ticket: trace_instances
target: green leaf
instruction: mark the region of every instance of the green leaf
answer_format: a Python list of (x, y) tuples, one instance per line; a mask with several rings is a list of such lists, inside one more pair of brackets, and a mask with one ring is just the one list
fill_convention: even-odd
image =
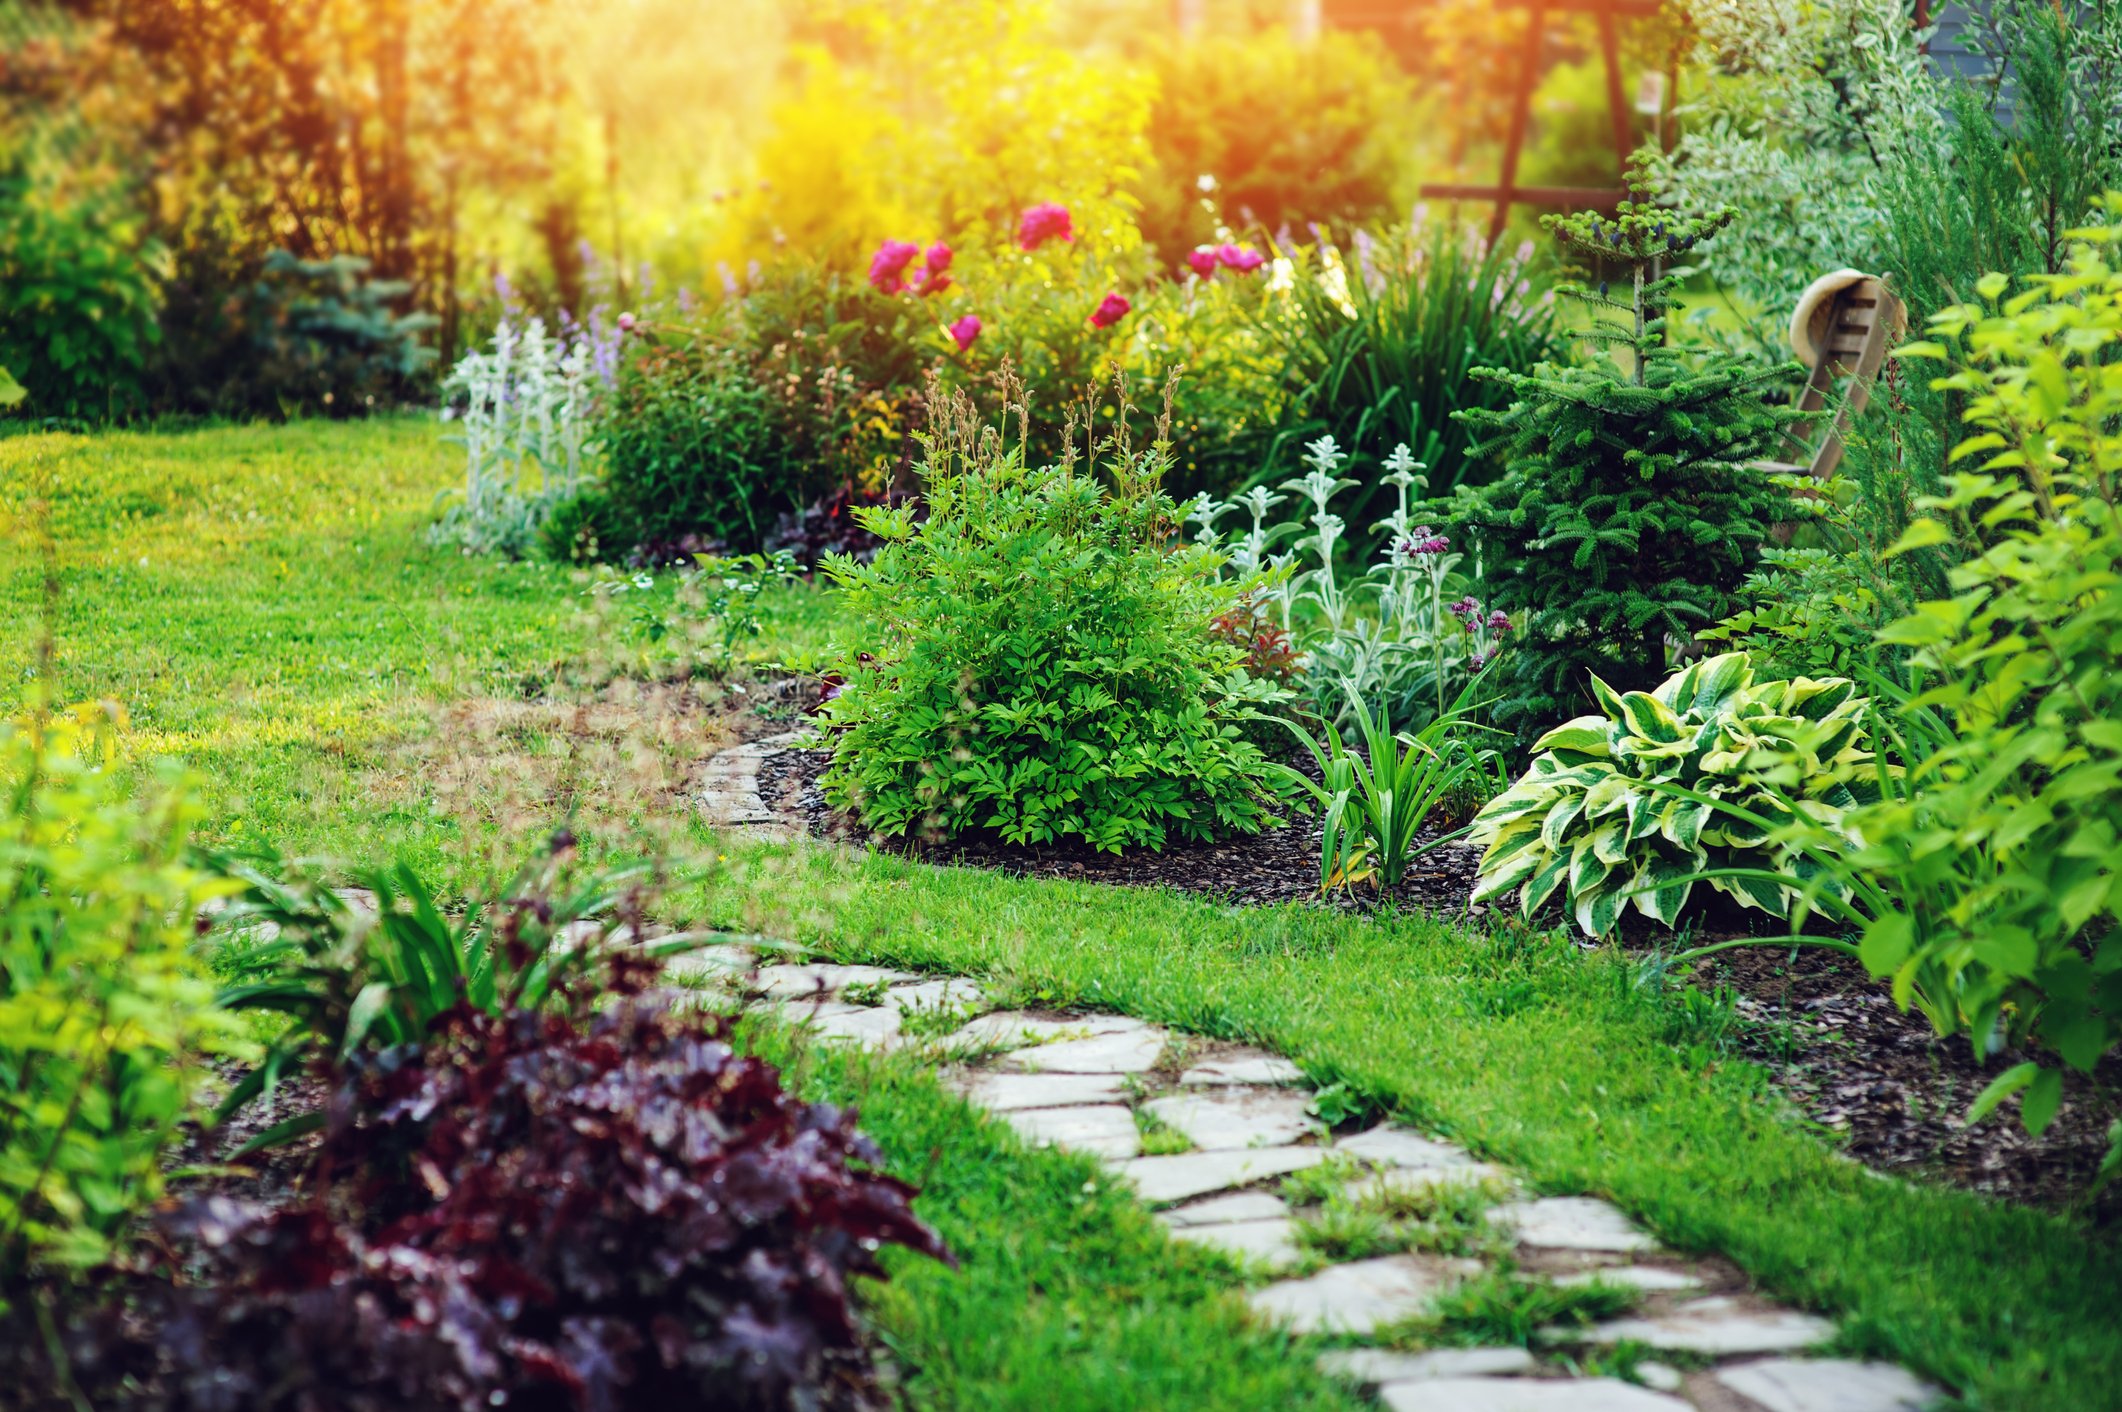
[(11, 374), (7, 368), (0, 366), (0, 408), (16, 406), (27, 398), (27, 391)]
[(2021, 1121), (2028, 1134), (2038, 1136), (2050, 1125), (2059, 1110), (2062, 1094), (2062, 1071), (2058, 1069), (2041, 1069), (2028, 1086), (2021, 1108)]
[(2029, 1085), (2040, 1071), (2038, 1065), (2030, 1061), (2015, 1065), (2001, 1073), (1984, 1088), (1967, 1110), (1966, 1121), (1970, 1124), (1980, 1121), (1991, 1113), (2007, 1098)]
[(1927, 517), (1914, 520), (1884, 553), (1883, 558), (1891, 559), (1913, 551), (1951, 543), (1951, 534), (1947, 527), (1939, 521)]

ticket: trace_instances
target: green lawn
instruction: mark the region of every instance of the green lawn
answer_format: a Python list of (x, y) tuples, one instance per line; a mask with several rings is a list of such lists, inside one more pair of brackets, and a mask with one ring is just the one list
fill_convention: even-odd
[[(1770, 1291), (1843, 1319), (1852, 1347), (1899, 1358), (1992, 1409), (2110, 1408), (2122, 1379), (2122, 1270), (2113, 1236), (2064, 1218), (1875, 1178), (1846, 1161), (1776, 1102), (1759, 1072), (1701, 1045), (1619, 957), (1532, 932), (1457, 928), (1414, 916), (1369, 920), (1305, 909), (1237, 910), (1170, 895), (944, 871), (816, 848), (724, 845), (722, 866), (672, 900), (673, 919), (768, 930), (836, 954), (989, 975), (1026, 996), (1104, 1005), (1206, 1033), (1257, 1040), (1524, 1171), (1545, 1189), (1609, 1195), (1679, 1248), (1725, 1251)], [(0, 651), (7, 655), (0, 714), (27, 700), (43, 600), (37, 529), (47, 521), (57, 539), (56, 697), (115, 697), (132, 713), (132, 756), (177, 755), (203, 777), (210, 835), (365, 860), (399, 853), (457, 886), (472, 884), (514, 830), (553, 823), (578, 792), (609, 783), (577, 733), (521, 704), (541, 693), (596, 698), (631, 649), (586, 612), (585, 578), (557, 569), (486, 561), (427, 546), (420, 533), (455, 464), (431, 422), (408, 421), (0, 440)], [(1023, 1154), (914, 1076), (837, 1060), (810, 1076), (825, 1091), (856, 1098), (896, 1161), (917, 1174), (938, 1153), (926, 1209), (968, 1253), (966, 1276), (913, 1268), (877, 1305), (887, 1336), (937, 1406), (1327, 1406), (1334, 1398), (1269, 1338), (1239, 1333), (1203, 1264), (1173, 1258), (1140, 1216), (1110, 1199), (1056, 1206), (1091, 1170), (1061, 1157)], [(812, 651), (830, 630), (829, 603), (810, 591), (777, 596), (761, 654)], [(523, 791), (516, 810), (464, 807), (498, 782), (559, 770), (577, 785)], [(706, 849), (713, 842), (678, 809), (667, 837)], [(449, 781), (458, 755), (484, 751), (490, 771)], [(649, 792), (629, 796), (641, 820), (672, 803)], [(1081, 1358), (1083, 1368), (1044, 1386), (1038, 1370)], [(1187, 1376), (1216, 1391), (1213, 1401), (1186, 1401)]]

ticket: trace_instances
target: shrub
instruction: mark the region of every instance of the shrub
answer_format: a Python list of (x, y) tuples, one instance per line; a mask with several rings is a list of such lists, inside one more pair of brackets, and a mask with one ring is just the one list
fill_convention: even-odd
[(207, 873), (183, 862), (182, 848), (197, 808), (179, 780), (137, 799), (114, 772), (94, 730), (101, 708), (88, 707), (64, 717), (0, 727), (0, 959), (0, 1309), (19, 1298), (24, 1275), (38, 1269), (76, 1271), (109, 1258), (132, 1217), (161, 1194), (161, 1160), (204, 1077), (203, 1056), (242, 1049), (228, 1017), (213, 1008), (213, 987), (191, 961), (192, 917), (223, 888)]
[[(2011, 281), (1997, 274), (1981, 282), (1984, 305), (1955, 306), (1932, 321), (1936, 340), (1908, 351), (1949, 361), (1942, 387), (1967, 398), (1969, 435), (1954, 460), (1983, 457), (1977, 468), (1956, 474), (1896, 547), (1903, 551), (1949, 542), (1965, 560), (1950, 573), (1950, 598), (1924, 603), (1880, 633), (1882, 642), (1911, 652), (1919, 692), (1908, 705), (1912, 785), (1850, 819), (1866, 847), (1851, 862), (1875, 886), (1863, 914), (1862, 960), (1877, 976), (1891, 977), (1898, 1002), (1920, 1004), (1940, 1033), (1966, 1032), (1979, 1058), (2001, 1045), (2029, 1045), (2087, 1074), (2122, 1041), (2122, 885), (2114, 865), (2115, 822), (2122, 812), (2122, 516), (2122, 443), (2114, 351), (2122, 342), (2122, 274), (2111, 254), (2122, 241), (2122, 196), (2109, 196), (2109, 223), (2085, 232), (2063, 275), (2031, 277), (2027, 290), (1999, 304)], [(2037, 1133), (2057, 1112), (2063, 1072), (2030, 1059), (2002, 1074), (1977, 1110), (2023, 1087), (2022, 1120)], [(2117, 1125), (2103, 1175), (2122, 1171), (2122, 1125)]]
[[(1352, 453), (1381, 457), (1403, 444), (1428, 471), (1430, 489), (1438, 494), (1491, 478), (1475, 427), (1453, 417), (1461, 409), (1500, 411), (1511, 403), (1519, 384), (1475, 375), (1478, 368), (1526, 373), (1561, 351), (1549, 300), (1534, 297), (1528, 278), (1530, 250), (1509, 253), (1477, 242), (1465, 231), (1442, 221), (1411, 226), (1374, 241), (1360, 235), (1347, 250), (1323, 241), (1293, 273), (1289, 302), (1266, 326), (1272, 344), (1281, 354), (1282, 413), (1258, 452), (1262, 480), (1294, 468), (1304, 447), (1327, 435)], [(1357, 549), (1368, 552), (1391, 495), (1383, 482), (1367, 481), (1345, 509)]]
[(1699, 640), (1746, 652), (1764, 676), (1791, 678), (1803, 676), (1860, 676), (1872, 667), (1878, 654), (1873, 635), (1890, 615), (1881, 597), (1882, 584), (1857, 557), (1828, 549), (1765, 549), (1760, 567), (1745, 579), (1736, 594), (1750, 605), (1697, 635)]
[[(131, 1320), (87, 1314), (67, 1332), (72, 1376), (98, 1403), (124, 1386), (123, 1405), (145, 1409), (383, 1407), (589, 1409), (695, 1404), (744, 1409), (874, 1406), (873, 1374), (848, 1301), (851, 1277), (883, 1274), (875, 1252), (888, 1242), (948, 1260), (938, 1238), (910, 1212), (911, 1188), (878, 1170), (882, 1159), (845, 1110), (795, 1101), (769, 1066), (732, 1049), (729, 1019), (673, 1010), (643, 994), (654, 964), (616, 957), (601, 989), (615, 1001), (589, 1019), (584, 988), (573, 1014), (456, 1007), (420, 1043), (355, 1057), (336, 1090), (317, 1179), (338, 1178), (332, 1200), (267, 1212), (219, 1198), (197, 1200), (163, 1228), (188, 1277), (136, 1282)], [(10, 1361), (31, 1363), (21, 1387), (56, 1387), (50, 1369), (35, 1368), (45, 1341), (17, 1326)]]
[(1213, 36), (1165, 46), (1152, 59), (1155, 98), (1149, 118), (1150, 161), (1139, 182), (1142, 235), (1173, 265), (1195, 246), (1218, 242), (1220, 220), (1203, 202), (1204, 186), (1241, 227), (1272, 231), (1313, 221), (1343, 226), (1380, 222), (1398, 209), (1412, 168), (1407, 155), (1414, 145), (1415, 107), (1409, 79), (1365, 40), (1336, 31), (1309, 47), (1294, 46), (1283, 32), (1265, 31), (1245, 36)]
[(420, 335), (440, 322), (432, 314), (395, 312), (412, 288), (407, 282), (369, 278), (369, 260), (347, 254), (319, 260), (303, 260), (282, 249), (267, 255), (251, 293), (248, 321), (256, 360), (250, 375), (256, 399), (270, 398), (283, 416), (303, 410), (347, 417), (415, 394), (437, 353), (422, 343)]
[[(493, 336), (491, 351), (468, 350), (443, 384), (446, 396), (463, 400), (443, 414), (457, 429), (450, 438), (466, 450), (466, 476), (463, 494), (430, 531), (431, 540), (483, 552), (503, 552), (520, 558), (535, 542), (561, 551), (553, 556), (565, 561), (582, 541), (583, 532), (602, 523), (586, 494), (601, 447), (595, 436), (595, 413), (606, 389), (617, 348), (597, 346), (590, 336), (549, 338), (543, 322), (535, 318), (517, 327), (504, 319)], [(563, 505), (569, 507), (561, 525), (548, 532), (546, 522)]]
[(1665, 313), (1680, 283), (1680, 270), (1652, 278), (1653, 262), (1682, 257), (1724, 225), (1729, 216), (1688, 217), (1644, 203), (1624, 202), (1616, 219), (1587, 213), (1546, 222), (1566, 247), (1618, 267), (1631, 286), (1620, 300), (1576, 284), (1564, 288), (1595, 316), (1591, 339), (1627, 350), (1630, 370), (1602, 357), (1590, 366), (1485, 375), (1509, 390), (1507, 411), (1467, 410), (1460, 419), (1489, 431), (1508, 457), (1508, 471), (1496, 485), (1462, 493), (1450, 511), (1477, 541), (1494, 599), (1505, 613), (1525, 615), (1513, 652), (1501, 669), (1495, 720), (1526, 739), (1582, 701), (1586, 676), (1597, 672), (1621, 692), (1645, 690), (1665, 677), (1668, 637), (1687, 638), (1743, 606), (1735, 596), (1772, 524), (1790, 517), (1790, 497), (1750, 463), (1768, 454), (1793, 413), (1764, 407), (1759, 394), (1763, 375), (1716, 355), (1696, 366), (1664, 343)]
[(127, 220), (94, 201), (66, 202), (18, 168), (0, 165), (0, 363), (12, 369), (28, 394), (23, 411), (37, 416), (100, 420), (137, 413), (143, 398), (141, 376), (157, 334), (155, 270), (162, 256), (158, 247), (144, 244)]
[[(1745, 654), (1732, 653), (1695, 663), (1649, 693), (1617, 693), (1594, 676), (1593, 690), (1602, 714), (1579, 717), (1537, 739), (1528, 773), (1479, 813), (1470, 838), (1485, 848), (1472, 900), (1483, 901), (1515, 891), (1518, 908), (1528, 918), (1558, 892), (1587, 936), (1607, 935), (1630, 900), (1642, 915), (1670, 927), (1678, 921), (1700, 877), (1741, 904), (1783, 918), (1819, 866), (1776, 832), (1800, 813), (1831, 837), (1845, 811), (1878, 796), (1866, 725), (1868, 703), (1848, 680), (1757, 681)], [(1769, 882), (1762, 873), (1789, 874), (1788, 883)]]
[(1011, 844), (1079, 838), (1103, 850), (1256, 830), (1268, 824), (1269, 767), (1243, 731), (1259, 705), (1281, 694), (1238, 668), (1239, 651), (1212, 638), (1211, 622), (1235, 601), (1206, 552), (1173, 542), (1178, 510), (1158, 486), (1168, 450), (1132, 451), (1123, 433), (1107, 446), (1107, 484), (1069, 459), (1043, 469), (1026, 465), (1022, 444), (1006, 447), (963, 397), (948, 398), (923, 444), (927, 520), (916, 526), (910, 509), (856, 511), (863, 524), (888, 542), (868, 566), (835, 557), (826, 567), (866, 626), (859, 643), (883, 668), (845, 671), (846, 683), (824, 712), (835, 735), (833, 764), (822, 779), (828, 798), (880, 832), (995, 830)]

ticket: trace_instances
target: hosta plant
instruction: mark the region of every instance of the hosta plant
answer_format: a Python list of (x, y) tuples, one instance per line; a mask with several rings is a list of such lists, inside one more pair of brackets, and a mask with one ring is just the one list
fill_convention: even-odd
[(1820, 870), (1778, 831), (1798, 813), (1832, 830), (1846, 810), (1877, 797), (1877, 776), (1866, 724), (1868, 703), (1845, 678), (1757, 681), (1747, 654), (1733, 653), (1697, 662), (1651, 691), (1620, 694), (1593, 677), (1600, 713), (1576, 718), (1540, 737), (1529, 771), (1478, 815), (1471, 838), (1485, 846), (1474, 901), (1513, 895), (1527, 917), (1560, 893), (1586, 935), (1605, 936), (1631, 901), (1643, 916), (1672, 926), (1686, 907), (1698, 880), (1743, 904), (1785, 918), (1796, 893)]

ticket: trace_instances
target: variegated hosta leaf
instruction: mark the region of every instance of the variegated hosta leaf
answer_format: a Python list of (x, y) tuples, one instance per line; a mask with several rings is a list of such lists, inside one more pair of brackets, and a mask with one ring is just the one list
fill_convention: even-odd
[[(1676, 881), (1706, 870), (1731, 868), (1783, 875), (1789, 885), (1754, 879), (1715, 879), (1715, 887), (1745, 904), (1783, 917), (1811, 871), (1784, 831), (1810, 820), (1812, 836), (1836, 837), (1844, 811), (1877, 792), (1877, 771), (1863, 727), (1869, 706), (1844, 679), (1757, 682), (1745, 653), (1732, 653), (1696, 662), (1649, 693), (1619, 693), (1595, 678), (1591, 688), (1603, 714), (1578, 718), (1546, 734), (1524, 777), (1481, 812), (1471, 836), (1486, 847), (1475, 897), (1488, 899), (1515, 889), (1520, 909), (1530, 915), (1564, 888), (1577, 924), (1594, 937), (1608, 932), (1631, 897), (1639, 911), (1671, 926), (1692, 896), (1692, 884)], [(1761, 816), (1762, 824), (1671, 791), (1677, 786)]]

